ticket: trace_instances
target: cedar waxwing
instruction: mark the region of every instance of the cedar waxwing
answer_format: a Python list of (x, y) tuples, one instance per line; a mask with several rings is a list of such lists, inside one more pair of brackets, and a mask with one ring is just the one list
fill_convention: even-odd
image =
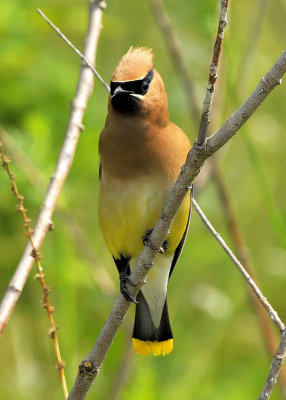
[(131, 268), (135, 265), (144, 245), (148, 245), (148, 234), (157, 221), (165, 201), (179, 175), (181, 167), (184, 163), (191, 146), (187, 137), (183, 131), (169, 120), (167, 97), (161, 76), (153, 67), (152, 49), (131, 47), (113, 71), (108, 104), (108, 116), (99, 140), (100, 168), (99, 223), (107, 246), (112, 255), (119, 273), (121, 294), (128, 300), (136, 302), (136, 312), (133, 333), (133, 344), (135, 351), (143, 355), (167, 355), (173, 348), (173, 337), (169, 319), (167, 304), (167, 289), (168, 281), (177, 262), (184, 244), (190, 219), (190, 197), (186, 196), (173, 222), (169, 233), (156, 258), (154, 264), (147, 277), (147, 282), (140, 290), (135, 301), (128, 292), (128, 285), (133, 285), (129, 278)]

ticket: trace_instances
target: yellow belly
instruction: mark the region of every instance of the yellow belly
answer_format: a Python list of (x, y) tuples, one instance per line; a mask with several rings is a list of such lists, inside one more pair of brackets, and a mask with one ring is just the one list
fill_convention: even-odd
[[(153, 178), (147, 177), (143, 178), (136, 182), (132, 181), (122, 182), (118, 180), (109, 178), (107, 179), (103, 176), (101, 181), (99, 199), (99, 222), (107, 247), (114, 257), (118, 259), (121, 255), (133, 257), (138, 257), (143, 248), (142, 237), (145, 233), (147, 229), (152, 229), (160, 215), (161, 210), (168, 195), (172, 187), (171, 183), (167, 187), (165, 182)], [(166, 253), (173, 253), (180, 241), (186, 228), (190, 204), (189, 196), (186, 197), (176, 216), (167, 239), (168, 245)]]

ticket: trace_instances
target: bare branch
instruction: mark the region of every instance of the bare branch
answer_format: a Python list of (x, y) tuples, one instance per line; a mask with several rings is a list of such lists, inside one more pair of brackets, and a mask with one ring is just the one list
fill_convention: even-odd
[[(80, 133), (83, 128), (82, 121), (88, 99), (92, 91), (93, 85), (93, 72), (84, 63), (81, 67), (76, 94), (72, 104), (65, 140), (59, 156), (56, 168), (54, 174), (51, 179), (42, 207), (37, 220), (33, 237), (36, 248), (39, 249), (47, 233), (52, 226), (51, 218), (57, 203), (58, 198), (71, 166), (76, 147)], [(31, 269), (34, 260), (31, 254), (31, 245), (28, 245), (24, 252), (12, 279), (8, 287), (14, 287), (14, 291), (7, 291), (0, 306), (0, 335), (5, 327), (5, 326), (21, 293)], [(90, 5), (89, 24), (84, 53), (86, 58), (92, 62), (95, 58), (96, 54), (97, 45), (101, 29), (101, 25), (102, 11), (105, 5), (104, 1), (96, 0), (91, 0)]]
[(263, 306), (267, 311), (271, 319), (277, 325), (281, 332), (285, 330), (285, 326), (279, 317), (278, 314), (264, 296), (251, 277), (237, 258), (226, 244), (222, 237), (220, 235), (215, 229), (205, 215), (194, 198), (192, 200), (194, 207), (204, 223), (213, 235), (223, 248), (233, 262), (247, 281), (249, 285)]
[[(36, 277), (40, 282), (43, 293), (42, 307), (46, 309), (50, 326), (49, 336), (53, 340), (57, 361), (57, 369), (59, 370), (62, 387), (65, 398), (68, 398), (68, 393), (64, 369), (64, 363), (61, 356), (57, 333), (57, 328), (54, 322), (53, 313), (54, 309), (51, 305), (49, 296), (50, 290), (45, 281), (45, 275), (40, 261), (41, 255), (35, 246), (33, 238), (33, 232), (31, 226), (31, 221), (27, 214), (27, 211), (24, 206), (24, 197), (19, 192), (16, 184), (15, 177), (9, 166), (10, 161), (4, 152), (0, 141), (0, 153), (2, 161), (2, 167), (7, 173), (10, 180), (12, 193), (13, 193), (17, 200), (18, 206), (18, 210), (22, 215), (27, 236), (32, 248), (32, 257), (34, 258), (37, 269), (37, 273)], [(12, 286), (8, 290), (13, 290)]]
[(221, 5), (219, 23), (217, 35), (214, 46), (212, 62), (209, 68), (210, 70), (208, 82), (206, 92), (205, 98), (203, 102), (203, 107), (200, 124), (198, 138), (195, 145), (199, 148), (204, 146), (208, 127), (209, 123), (209, 115), (212, 103), (214, 93), (215, 85), (217, 79), (218, 65), (220, 57), (224, 35), (224, 31), (227, 25), (227, 15), (229, 0), (220, 0)]
[(286, 356), (286, 330), (284, 330), (282, 334), (281, 340), (278, 348), (273, 358), (269, 374), (266, 382), (262, 392), (258, 398), (257, 400), (268, 400), (275, 384), (276, 384), (277, 379), (282, 366)]
[[(206, 144), (203, 150), (199, 150), (194, 147), (190, 150), (187, 159), (177, 180), (166, 202), (159, 218), (150, 236), (150, 240), (153, 248), (160, 248), (164, 242), (176, 213), (189, 189), (192, 182), (199, 172), (206, 159), (214, 153), (226, 143), (235, 134), (275, 87), (280, 83), (282, 77), (286, 71), (286, 51), (284, 51), (273, 67), (262, 80), (250, 96), (225, 124), (214, 134), (206, 140)], [(80, 400), (84, 399), (92, 383), (100, 370), (102, 363), (125, 316), (130, 304), (120, 295), (117, 299), (115, 304), (104, 326), (91, 351), (79, 366), (79, 372), (68, 399), (71, 400)], [(140, 256), (136, 265), (133, 269), (130, 278), (137, 286), (130, 289), (130, 293), (134, 298), (143, 284), (148, 272), (152, 266), (157, 252), (148, 246), (145, 246)]]

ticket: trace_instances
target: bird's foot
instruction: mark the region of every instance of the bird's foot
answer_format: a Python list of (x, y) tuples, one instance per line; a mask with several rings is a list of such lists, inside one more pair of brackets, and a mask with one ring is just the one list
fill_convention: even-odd
[(153, 230), (154, 229), (147, 229), (145, 233), (146, 234), (142, 236), (143, 245), (145, 246), (145, 245), (156, 251), (157, 251), (161, 254), (164, 254), (164, 252), (167, 248), (167, 241), (164, 241), (162, 246), (159, 248), (156, 247), (152, 245), (152, 244), (150, 241), (150, 236)]
[(128, 290), (127, 285), (135, 287), (136, 286), (130, 279), (129, 274), (124, 271), (119, 274), (120, 284), (120, 291), (124, 298), (128, 301), (138, 304), (138, 302), (134, 297), (130, 295)]

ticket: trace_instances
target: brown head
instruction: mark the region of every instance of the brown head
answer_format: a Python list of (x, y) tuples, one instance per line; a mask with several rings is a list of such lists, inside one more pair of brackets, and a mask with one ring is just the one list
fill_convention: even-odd
[(153, 67), (153, 55), (151, 49), (141, 47), (135, 48), (131, 47), (125, 55), (121, 59), (113, 71), (111, 83), (111, 90), (109, 104), (109, 113), (118, 114), (127, 118), (138, 116), (146, 119), (151, 118), (152, 122), (156, 122), (163, 124), (169, 122), (167, 96), (162, 79), (158, 72)]

